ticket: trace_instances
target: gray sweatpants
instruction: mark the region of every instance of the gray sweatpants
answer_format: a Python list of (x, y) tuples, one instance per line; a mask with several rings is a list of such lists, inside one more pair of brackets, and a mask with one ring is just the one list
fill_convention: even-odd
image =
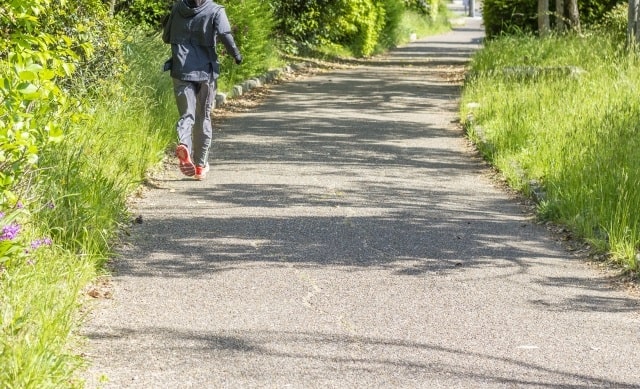
[(193, 163), (199, 166), (205, 166), (208, 160), (208, 155), (212, 140), (212, 136), (211, 113), (214, 107), (217, 84), (216, 80), (198, 82), (184, 81), (173, 78), (174, 92), (180, 117), (176, 125), (177, 134), (179, 143), (186, 145), (189, 150)]

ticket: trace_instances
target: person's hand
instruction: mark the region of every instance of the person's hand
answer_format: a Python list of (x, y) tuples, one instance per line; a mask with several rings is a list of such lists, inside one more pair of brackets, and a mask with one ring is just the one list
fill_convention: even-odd
[(239, 54), (235, 59), (235, 63), (238, 65), (240, 65), (242, 63), (243, 59), (242, 55)]

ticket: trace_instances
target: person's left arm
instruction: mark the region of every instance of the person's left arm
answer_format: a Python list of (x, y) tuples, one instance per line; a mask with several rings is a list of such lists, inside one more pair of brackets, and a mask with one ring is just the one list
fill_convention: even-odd
[(240, 64), (242, 62), (243, 58), (236, 44), (233, 36), (231, 31), (231, 27), (224, 8), (222, 8), (216, 16), (216, 26), (217, 28), (216, 33), (225, 47), (227, 51), (234, 59), (236, 64)]

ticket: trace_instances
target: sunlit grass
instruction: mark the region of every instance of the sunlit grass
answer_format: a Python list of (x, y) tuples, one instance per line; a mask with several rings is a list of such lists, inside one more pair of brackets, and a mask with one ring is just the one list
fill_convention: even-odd
[(81, 382), (70, 378), (72, 372), (82, 366), (83, 362), (73, 347), (78, 343), (79, 339), (76, 333), (76, 326), (80, 319), (79, 300), (80, 290), (95, 276), (95, 269), (92, 263), (55, 246), (42, 248), (29, 255), (27, 260), (14, 264), (11, 269), (0, 276), (0, 367), (0, 381), (2, 387), (23, 388), (68, 388), (81, 387)]
[(127, 198), (144, 180), (148, 170), (159, 163), (175, 138), (174, 124), (177, 116), (169, 76), (159, 69), (166, 53), (166, 47), (158, 44), (157, 38), (141, 35), (127, 43), (129, 69), (123, 85), (91, 98), (91, 111), (82, 125), (67, 133), (63, 142), (54, 145), (41, 153), (40, 167), (33, 175), (28, 193), (31, 214), (22, 230), (26, 234), (49, 236), (55, 244), (20, 257), (18, 261), (0, 269), (0, 387), (43, 388), (81, 387), (82, 383), (71, 378), (83, 362), (72, 347), (77, 342), (76, 334), (80, 322), (81, 290), (101, 272), (104, 264), (111, 256), (119, 235), (129, 222)]
[(399, 30), (399, 35), (398, 44), (403, 44), (408, 42), (411, 34), (415, 34), (419, 38), (430, 36), (445, 32), (451, 30), (451, 26), (449, 19), (451, 16), (449, 10), (443, 6), (440, 11), (435, 21), (426, 15), (420, 14), (414, 11), (407, 11), (403, 13), (402, 20)]
[[(542, 183), (547, 196), (540, 206), (541, 216), (566, 224), (599, 249), (610, 251), (621, 264), (631, 270), (638, 270), (636, 255), (640, 246), (640, 194), (640, 140), (637, 135), (640, 128), (640, 76), (637, 71), (637, 59), (627, 55), (615, 41), (602, 34), (583, 37), (553, 37), (542, 40), (532, 37), (505, 38), (490, 43), (474, 58), (462, 102), (462, 118), (473, 117), (467, 124), (472, 138), (482, 134), (481, 147), (489, 158), (518, 190), (528, 191), (531, 179)], [(565, 72), (568, 68), (585, 70), (571, 74)], [(535, 74), (527, 73), (530, 69), (537, 69)]]

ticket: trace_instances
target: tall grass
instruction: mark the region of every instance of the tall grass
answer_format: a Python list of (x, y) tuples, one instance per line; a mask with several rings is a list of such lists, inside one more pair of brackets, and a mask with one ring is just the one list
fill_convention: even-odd
[(404, 44), (408, 42), (411, 34), (416, 34), (417, 37), (424, 37), (446, 32), (451, 29), (451, 24), (449, 20), (452, 16), (448, 8), (441, 2), (435, 19), (415, 11), (410, 10), (403, 12), (401, 22), (398, 29), (395, 33), (396, 37), (394, 44)]
[[(569, 36), (540, 39), (530, 36), (508, 37), (489, 42), (473, 60), (469, 79), (465, 86), (461, 117), (474, 117), (466, 123), (472, 137), (479, 141), (486, 154), (515, 187), (528, 192), (531, 179), (542, 183), (547, 197), (539, 206), (540, 216), (566, 224), (600, 250), (608, 251), (625, 267), (633, 271), (639, 270), (636, 254), (640, 248), (640, 150), (640, 139), (637, 135), (640, 128), (640, 75), (637, 71), (638, 59), (624, 51), (618, 41), (604, 34), (593, 34), (585, 37)], [(584, 73), (576, 72), (579, 67)]]
[(91, 114), (77, 130), (66, 134), (65, 140), (41, 154), (40, 168), (32, 177), (28, 193), (32, 208), (28, 224), (23, 226), (25, 245), (41, 236), (50, 237), (54, 245), (31, 250), (5, 268), (0, 265), (0, 387), (38, 388), (82, 387), (82, 381), (71, 378), (83, 362), (73, 347), (78, 341), (76, 331), (80, 321), (81, 291), (93, 280), (110, 256), (119, 232), (128, 223), (127, 196), (145, 180), (146, 172), (163, 158), (165, 150), (173, 141), (176, 111), (169, 77), (160, 70), (168, 48), (158, 43), (158, 39), (140, 34), (127, 43), (128, 70), (123, 87), (113, 87), (106, 94), (93, 97)]
[(3, 276), (0, 285), (0, 383), (2, 387), (13, 388), (46, 388), (81, 387), (81, 382), (70, 377), (83, 363), (75, 348), (78, 339), (74, 334), (75, 327), (80, 318), (78, 297), (81, 289), (94, 275), (94, 268), (90, 262), (72, 255), (58, 247), (41, 249), (41, 254), (32, 254), (29, 261), (12, 266), (11, 273)]
[(127, 222), (126, 200), (128, 195), (143, 181), (147, 170), (162, 159), (164, 151), (174, 137), (173, 128), (176, 114), (169, 76), (161, 71), (161, 64), (167, 56), (166, 47), (159, 45), (156, 38), (138, 34), (137, 38), (129, 41), (125, 47), (129, 68), (123, 86), (103, 95), (93, 97), (91, 119), (76, 132), (67, 134), (63, 143), (43, 155), (41, 165), (43, 169), (39, 181), (40, 198), (53, 202), (55, 209), (40, 216), (40, 222), (53, 228), (54, 237), (66, 243), (66, 248), (79, 254), (92, 256), (98, 267), (109, 257), (111, 246), (121, 225)]

